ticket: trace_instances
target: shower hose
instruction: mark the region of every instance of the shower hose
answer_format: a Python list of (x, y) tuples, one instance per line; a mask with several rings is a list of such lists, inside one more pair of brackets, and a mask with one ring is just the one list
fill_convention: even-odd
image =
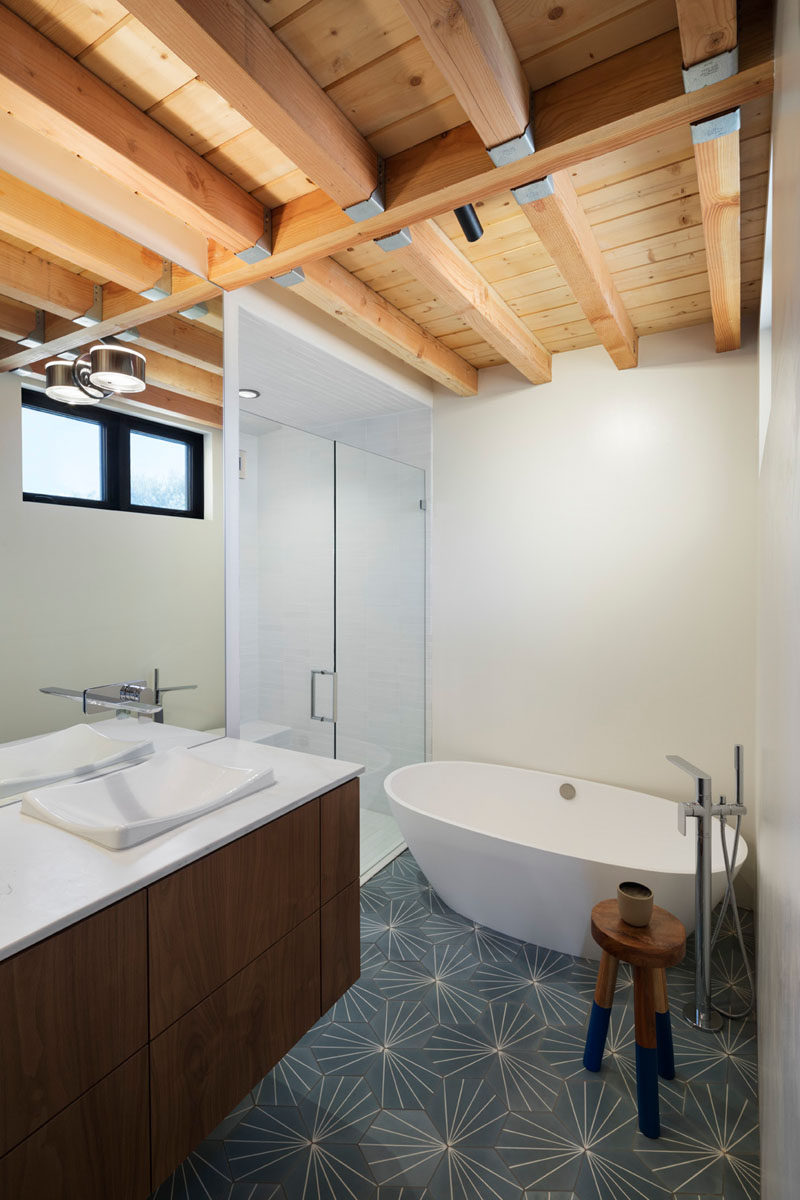
[(753, 1011), (755, 1004), (755, 985), (750, 962), (745, 945), (733, 882), (733, 876), (739, 845), (742, 815), (736, 817), (736, 824), (733, 849), (729, 855), (726, 836), (726, 816), (719, 816), (724, 862), (727, 879), (727, 886), (721, 909), (712, 938), (711, 947), (712, 952), (717, 942), (729, 904), (731, 908), (736, 934), (750, 988), (750, 1000), (746, 1007), (739, 1011), (725, 1010), (712, 1001), (714, 1009), (723, 1017), (736, 1020), (745, 1018)]

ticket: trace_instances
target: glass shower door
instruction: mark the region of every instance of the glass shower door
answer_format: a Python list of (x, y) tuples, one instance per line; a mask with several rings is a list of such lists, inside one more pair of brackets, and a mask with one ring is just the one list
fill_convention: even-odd
[(361, 875), (388, 860), (404, 841), (390, 811), (383, 785), (384, 777), (399, 766), (425, 759), (425, 515), (421, 503), (425, 496), (425, 471), (337, 442), (336, 449), (336, 667), (338, 682), (336, 757), (365, 764), (365, 772), (361, 779)]
[(241, 737), (333, 758), (335, 754), (333, 697), (334, 645), (334, 444), (328, 440), (243, 412), (240, 444), (247, 455), (240, 490), (241, 567), (241, 658), (242, 662)]

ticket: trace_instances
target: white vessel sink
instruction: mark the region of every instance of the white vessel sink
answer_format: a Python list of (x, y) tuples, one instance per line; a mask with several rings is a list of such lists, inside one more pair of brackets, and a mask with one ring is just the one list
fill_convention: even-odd
[(18, 795), (22, 791), (101, 771), (117, 764), (137, 761), (153, 753), (154, 747), (151, 740), (132, 741), (115, 739), (86, 724), (79, 724), (72, 727), (0, 747), (0, 803)]
[(122, 850), (171, 830), (202, 815), (274, 783), (274, 771), (261, 760), (257, 766), (248, 763), (233, 745), (223, 762), (210, 761), (204, 756), (207, 746), (195, 749), (174, 748), (155, 755), (147, 761), (120, 771), (91, 780), (27, 791), (22, 798), (21, 813), (54, 825), (113, 850)]

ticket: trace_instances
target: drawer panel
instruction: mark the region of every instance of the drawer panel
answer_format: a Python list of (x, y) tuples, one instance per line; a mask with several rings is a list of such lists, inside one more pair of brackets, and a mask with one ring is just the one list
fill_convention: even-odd
[(316, 1021), (320, 1014), (320, 958), (319, 917), (316, 913), (151, 1042), (151, 1121), (153, 1185), (159, 1184), (194, 1149)]
[(360, 887), (356, 880), (321, 908), (321, 1007), (324, 1014), (360, 976)]
[(77, 1098), (147, 1042), (147, 961), (146, 898), (142, 891), (70, 927), (0, 963), (0, 1154), (6, 1152)]
[(150, 1192), (148, 1109), (148, 1051), (142, 1049), (0, 1160), (0, 1196), (13, 1200), (143, 1200)]
[(150, 949), (150, 1007), (151, 1037), (161, 1032), (319, 908), (319, 800), (314, 800), (178, 871), (148, 888)]
[(321, 902), (325, 902), (359, 878), (359, 781), (354, 779), (320, 797), (321, 861)]

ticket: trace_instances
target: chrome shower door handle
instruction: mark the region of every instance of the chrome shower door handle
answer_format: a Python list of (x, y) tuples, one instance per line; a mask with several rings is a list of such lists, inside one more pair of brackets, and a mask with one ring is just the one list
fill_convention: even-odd
[[(335, 671), (323, 669), (311, 669), (310, 719), (327, 723), (335, 723), (337, 719), (338, 695), (338, 677)], [(318, 676), (327, 676), (332, 678), (332, 716), (318, 716), (316, 710), (317, 702), (316, 684)]]

